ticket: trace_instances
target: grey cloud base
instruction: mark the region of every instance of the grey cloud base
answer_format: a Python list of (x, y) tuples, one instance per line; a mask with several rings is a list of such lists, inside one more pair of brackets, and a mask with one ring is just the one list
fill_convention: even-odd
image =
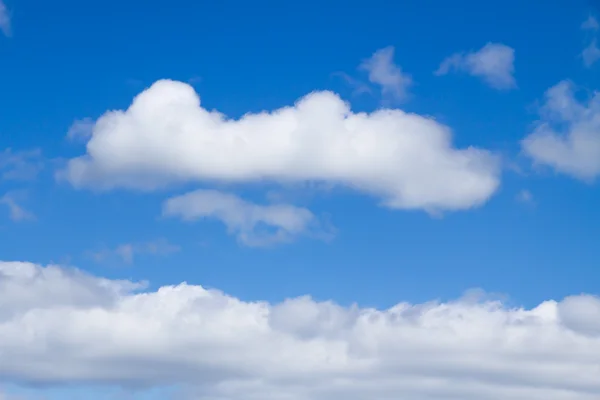
[(152, 190), (174, 183), (189, 182), (292, 182), (317, 181), (342, 185), (376, 197), (387, 206), (400, 209), (459, 210), (481, 205), (495, 192), (499, 184), (499, 159), (488, 151), (474, 148), (458, 149), (453, 148), (450, 129), (432, 119), (394, 109), (383, 109), (370, 114), (352, 112), (347, 104), (332, 92), (315, 92), (301, 99), (293, 106), (256, 114), (248, 114), (237, 120), (232, 120), (215, 111), (209, 111), (201, 107), (200, 99), (191, 86), (180, 82), (161, 80), (137, 96), (127, 110), (107, 112), (93, 124), (85, 155), (69, 161), (68, 166), (60, 175), (77, 187), (92, 187), (106, 189), (118, 187)]
[(290, 299), (278, 304), (245, 302), (218, 291), (192, 285), (165, 286), (153, 291), (143, 291), (144, 286), (133, 282), (108, 280), (57, 266), (44, 267), (28, 263), (0, 262), (0, 383), (69, 385), (73, 384), (118, 385), (149, 388), (170, 385), (185, 386), (197, 400), (256, 400), (394, 399), (479, 400), (590, 400), (600, 398), (600, 299), (590, 296), (574, 296), (559, 302), (547, 301), (532, 309), (509, 308), (497, 301), (476, 301), (470, 296), (450, 303), (400, 304), (386, 310), (340, 306), (331, 302), (317, 302), (308, 297)]

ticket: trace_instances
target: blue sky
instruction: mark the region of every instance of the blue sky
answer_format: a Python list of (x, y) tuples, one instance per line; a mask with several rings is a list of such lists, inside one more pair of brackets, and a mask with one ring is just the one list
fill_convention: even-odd
[[(186, 282), (193, 288), (215, 288), (247, 306), (261, 300), (274, 309), (288, 298), (329, 301), (347, 311), (353, 306), (384, 311), (399, 303), (457, 305), (476, 288), (483, 298), (476, 306), (485, 308), (499, 297), (503, 312), (537, 312), (537, 307), (555, 299), (560, 327), (576, 330), (600, 313), (597, 295), (600, 225), (598, 177), (600, 173), (600, 7), (593, 1), (478, 1), (328, 2), (223, 1), (219, 2), (109, 0), (95, 4), (78, 1), (3, 0), (0, 4), (0, 251), (7, 277), (16, 276), (14, 260), (47, 277), (30, 289), (52, 298), (55, 267), (63, 289), (83, 287), (69, 298), (69, 307), (77, 309), (106, 282), (148, 282), (142, 291), (158, 296), (157, 289)], [(137, 385), (137, 378), (81, 377), (67, 367), (63, 375), (45, 375), (41, 366), (28, 375), (18, 368), (0, 370), (7, 396), (62, 396), (75, 385), (85, 384), (70, 395), (110, 399), (109, 387)], [(157, 373), (156, 380), (138, 377), (146, 387), (185, 386), (184, 399), (251, 399), (268, 392), (277, 398), (318, 399), (327, 394), (346, 395), (331, 388), (296, 392), (265, 375), (262, 384), (239, 394), (231, 378), (215, 378), (203, 388)], [(461, 393), (442, 385), (436, 393), (383, 384), (379, 396), (412, 396), (416, 399), (484, 398), (482, 392)], [(580, 382), (582, 390), (565, 397), (557, 390), (504, 393), (502, 398), (586, 399), (600, 388)], [(11, 318), (23, 318), (38, 306), (9, 300)], [(120, 301), (136, 299), (138, 288), (117, 289)], [(11, 332), (0, 301), (0, 339)], [(316, 321), (298, 318), (326, 340)], [(23, 279), (15, 283), (0, 275), (0, 286), (23, 284)], [(14, 358), (29, 360), (15, 344)], [(51, 359), (49, 349), (30, 360)], [(292, 306), (284, 320), (294, 320)], [(362, 400), (360, 387), (351, 391)], [(157, 368), (170, 368), (163, 359)]]

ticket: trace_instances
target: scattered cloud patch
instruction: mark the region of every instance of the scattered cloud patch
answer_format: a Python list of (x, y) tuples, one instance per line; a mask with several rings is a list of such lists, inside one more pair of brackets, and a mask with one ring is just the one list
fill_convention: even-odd
[(363, 308), (357, 305), (346, 307), (329, 301), (319, 302), (307, 296), (276, 303), (243, 301), (219, 291), (193, 285), (164, 286), (155, 291), (139, 291), (144, 285), (126, 281), (114, 281), (55, 266), (44, 267), (28, 263), (0, 262), (0, 350), (4, 358), (0, 366), (0, 380), (13, 384), (51, 385), (74, 385), (93, 382), (98, 387), (113, 385), (147, 388), (182, 385), (199, 400), (309, 399), (322, 400), (335, 398), (355, 400), (405, 398), (423, 399), (592, 400), (600, 396), (597, 361), (600, 357), (600, 299), (590, 295), (572, 296), (558, 302), (550, 300), (528, 309), (508, 307), (500, 301), (466, 297), (446, 303), (398, 304), (388, 309)]
[(163, 212), (165, 216), (178, 217), (188, 221), (197, 220), (203, 218), (213, 218), (219, 220), (225, 224), (230, 234), (235, 235), (241, 244), (253, 247), (262, 247), (289, 242), (302, 235), (329, 236), (317, 218), (307, 209), (285, 204), (277, 204), (261, 205), (248, 202), (234, 195), (213, 190), (198, 190), (169, 199), (164, 203)]
[(4, 194), (0, 199), (0, 204), (6, 206), (8, 210), (10, 219), (16, 222), (30, 221), (35, 220), (35, 215), (23, 207), (22, 202), (25, 196), (25, 192), (21, 191), (12, 191)]
[(517, 87), (514, 76), (515, 66), (514, 68), (515, 53), (514, 49), (503, 44), (495, 43), (487, 43), (484, 47), (476, 51), (466, 53), (462, 52), (451, 55), (442, 62), (435, 74), (439, 76), (445, 75), (453, 71), (460, 72), (465, 72), (473, 76), (480, 78), (493, 88), (500, 90), (509, 90)]
[(71, 141), (80, 141), (87, 142), (93, 133), (94, 123), (93, 119), (89, 118), (83, 118), (85, 119), (76, 120), (70, 127), (67, 133), (67, 139)]
[(44, 166), (41, 150), (37, 149), (21, 151), (14, 151), (9, 147), (2, 152), (0, 152), (0, 175), (3, 180), (31, 180), (35, 179)]
[(0, 0), (0, 30), (5, 36), (9, 37), (12, 35), (11, 20), (10, 14), (5, 4), (2, 0)]
[(541, 108), (541, 117), (534, 129), (522, 142), (522, 147), (525, 153), (537, 164), (550, 166), (558, 172), (586, 181), (594, 181), (600, 174), (600, 93), (595, 91), (587, 101), (581, 101), (575, 97), (575, 87), (571, 81), (562, 81), (547, 91), (545, 95), (545, 102)]
[(453, 148), (451, 129), (432, 119), (395, 109), (384, 109), (371, 113), (353, 113), (345, 102), (332, 92), (314, 92), (299, 100), (295, 105), (270, 112), (247, 114), (239, 120), (232, 120), (215, 111), (209, 111), (201, 107), (200, 99), (192, 87), (182, 82), (161, 80), (138, 95), (128, 109), (108, 112), (96, 121), (85, 155), (71, 160), (58, 177), (67, 179), (76, 187), (93, 187), (107, 190), (115, 187), (154, 190), (170, 184), (188, 182), (225, 182), (229, 183), (262, 182), (288, 183), (314, 181), (341, 185), (379, 198), (384, 205), (398, 209), (459, 210), (482, 205), (498, 188), (500, 171), (498, 157), (486, 150), (471, 147), (462, 149)]
[(165, 239), (156, 239), (158, 240), (140, 243), (127, 243), (121, 244), (111, 249), (105, 249), (98, 251), (87, 253), (97, 262), (108, 262), (112, 261), (116, 258), (127, 264), (133, 264), (136, 255), (151, 255), (166, 256), (181, 251), (181, 247), (171, 243)]
[(585, 66), (589, 68), (597, 61), (600, 59), (600, 48), (598, 48), (597, 41), (596, 39), (593, 39), (587, 47), (583, 51), (581, 55)]
[(362, 62), (359, 68), (360, 69), (368, 72), (368, 77), (370, 82), (380, 86), (384, 95), (389, 95), (398, 100), (403, 100), (407, 98), (409, 88), (413, 82), (411, 76), (402, 71), (401, 67), (394, 62), (394, 55), (395, 51), (394, 47), (391, 46), (378, 50), (368, 59)]
[(535, 205), (535, 201), (532, 193), (528, 190), (524, 189), (525, 190), (522, 190), (517, 194), (516, 199), (517, 201), (523, 204), (530, 205)]
[(591, 15), (589, 15), (587, 19), (582, 23), (581, 28), (585, 30), (590, 30), (595, 31), (599, 29), (600, 29), (600, 25), (595, 17)]
[(331, 75), (339, 77), (352, 89), (352, 96), (356, 96), (364, 94), (371, 94), (372, 90), (370, 86), (364, 82), (349, 75), (343, 72), (337, 72)]

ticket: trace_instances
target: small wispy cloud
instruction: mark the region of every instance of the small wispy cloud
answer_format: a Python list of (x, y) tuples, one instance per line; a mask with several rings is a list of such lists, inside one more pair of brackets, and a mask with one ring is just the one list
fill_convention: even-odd
[(35, 220), (35, 215), (23, 207), (21, 202), (23, 201), (26, 196), (25, 191), (13, 191), (5, 194), (0, 198), (0, 203), (8, 208), (9, 215), (10, 219), (16, 222), (29, 221)]
[(600, 25), (598, 21), (594, 16), (590, 15), (589, 15), (587, 19), (582, 23), (581, 28), (584, 30), (590, 30), (595, 31), (600, 29)]
[(473, 76), (480, 78), (493, 88), (500, 90), (506, 90), (516, 88), (516, 81), (514, 77), (514, 67), (515, 53), (514, 49), (503, 44), (495, 43), (488, 43), (483, 47), (477, 51), (456, 53), (444, 59), (434, 74), (439, 76), (446, 75), (452, 71), (461, 72), (465, 72)]
[(113, 248), (103, 249), (99, 251), (88, 252), (88, 255), (97, 262), (104, 262), (112, 260), (116, 258), (127, 264), (132, 264), (136, 256), (141, 255), (151, 255), (164, 256), (181, 251), (181, 247), (171, 243), (165, 239), (158, 239), (153, 241), (138, 243), (127, 243), (121, 244)]
[(0, 177), (4, 180), (31, 180), (36, 178), (38, 174), (43, 168), (44, 164), (42, 156), (41, 150), (37, 149), (22, 151), (13, 151), (10, 147), (1, 152), (0, 153)]
[(368, 71), (369, 82), (380, 86), (383, 94), (392, 96), (398, 100), (405, 100), (408, 96), (408, 89), (413, 83), (411, 76), (402, 71), (401, 67), (394, 62), (394, 56), (395, 50), (392, 45), (376, 51), (369, 59), (363, 61), (359, 67), (360, 70)]
[(527, 205), (532, 206), (536, 204), (533, 195), (529, 190), (524, 189), (517, 193), (516, 198), (517, 202)]
[(584, 49), (580, 55), (582, 59), (583, 63), (586, 68), (589, 68), (599, 60), (600, 60), (600, 49), (598, 46), (596, 37), (593, 37), (600, 28), (600, 25), (598, 21), (594, 16), (591, 15), (582, 23), (581, 27), (583, 30), (592, 31), (592, 36), (591, 40), (588, 36), (589, 43)]
[(71, 141), (87, 141), (92, 135), (95, 124), (94, 120), (90, 118), (84, 118), (79, 120), (74, 121), (70, 127), (67, 133), (67, 139)]
[(364, 94), (372, 94), (372, 89), (369, 85), (362, 81), (353, 77), (346, 73), (342, 72), (337, 72), (332, 74), (332, 76), (336, 76), (341, 78), (352, 90), (352, 95), (356, 96)]
[(265, 247), (280, 243), (289, 242), (301, 235), (307, 235), (316, 236), (323, 239), (329, 239), (333, 231), (323, 229), (321, 222), (307, 209), (286, 204), (269, 204), (265, 205), (255, 204), (244, 200), (234, 195), (213, 190), (197, 190), (186, 194), (168, 199), (163, 205), (163, 215), (167, 216), (178, 217), (184, 220), (192, 221), (204, 218), (210, 218), (219, 220), (225, 224), (229, 233), (235, 235), (241, 244), (251, 247)]
[(9, 11), (6, 6), (4, 2), (0, 0), (0, 30), (5, 36), (10, 37), (12, 34), (11, 19)]
[(583, 51), (581, 55), (583, 60), (584, 65), (589, 68), (597, 61), (600, 59), (600, 49), (597, 44), (597, 40), (593, 39), (587, 47)]

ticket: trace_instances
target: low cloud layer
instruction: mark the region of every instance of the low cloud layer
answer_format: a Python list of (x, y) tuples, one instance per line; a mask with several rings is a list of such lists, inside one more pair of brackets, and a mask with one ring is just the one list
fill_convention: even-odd
[(463, 52), (454, 54), (445, 59), (435, 73), (437, 75), (445, 75), (451, 72), (465, 72), (473, 76), (480, 78), (490, 86), (499, 90), (506, 90), (516, 88), (516, 82), (514, 76), (514, 67), (515, 53), (514, 49), (503, 44), (493, 43), (487, 43), (481, 50), (465, 53)]
[(545, 100), (541, 108), (541, 117), (532, 133), (523, 140), (522, 145), (524, 150), (537, 164), (549, 166), (561, 173), (569, 175), (582, 180), (591, 181), (597, 178), (600, 174), (600, 93), (596, 92), (591, 95), (588, 100), (582, 101), (576, 97), (576, 89), (573, 83), (569, 81), (563, 81), (546, 91)]
[(349, 105), (332, 92), (315, 92), (299, 100), (295, 105), (270, 112), (248, 114), (237, 120), (231, 120), (215, 111), (208, 111), (200, 106), (200, 99), (191, 86), (181, 82), (162, 80), (138, 95), (127, 110), (106, 112), (95, 124), (84, 156), (70, 160), (66, 169), (59, 175), (78, 187), (156, 189), (168, 184), (194, 181), (245, 182), (278, 182), (282, 183), (316, 181), (342, 185), (377, 197), (388, 207), (403, 209), (449, 210), (467, 209), (484, 203), (498, 189), (500, 172), (498, 158), (486, 150), (474, 148), (457, 149), (453, 147), (450, 129), (432, 119), (394, 109), (384, 109), (370, 114), (350, 112)]
[(493, 400), (591, 400), (600, 397), (600, 323), (600, 299), (590, 296), (573, 296), (559, 302), (547, 301), (532, 309), (510, 308), (497, 301), (478, 301), (471, 296), (449, 303), (402, 304), (383, 310), (316, 301), (308, 297), (289, 299), (281, 303), (246, 302), (220, 292), (193, 285), (164, 286), (154, 291), (140, 291), (145, 286), (130, 282), (108, 280), (56, 266), (44, 267), (28, 263), (2, 262), (0, 268), (0, 382), (26, 385), (49, 384), (54, 385), (93, 384), (99, 387), (115, 384), (145, 388), (173, 385), (184, 387), (199, 400), (235, 400), (380, 399)]

